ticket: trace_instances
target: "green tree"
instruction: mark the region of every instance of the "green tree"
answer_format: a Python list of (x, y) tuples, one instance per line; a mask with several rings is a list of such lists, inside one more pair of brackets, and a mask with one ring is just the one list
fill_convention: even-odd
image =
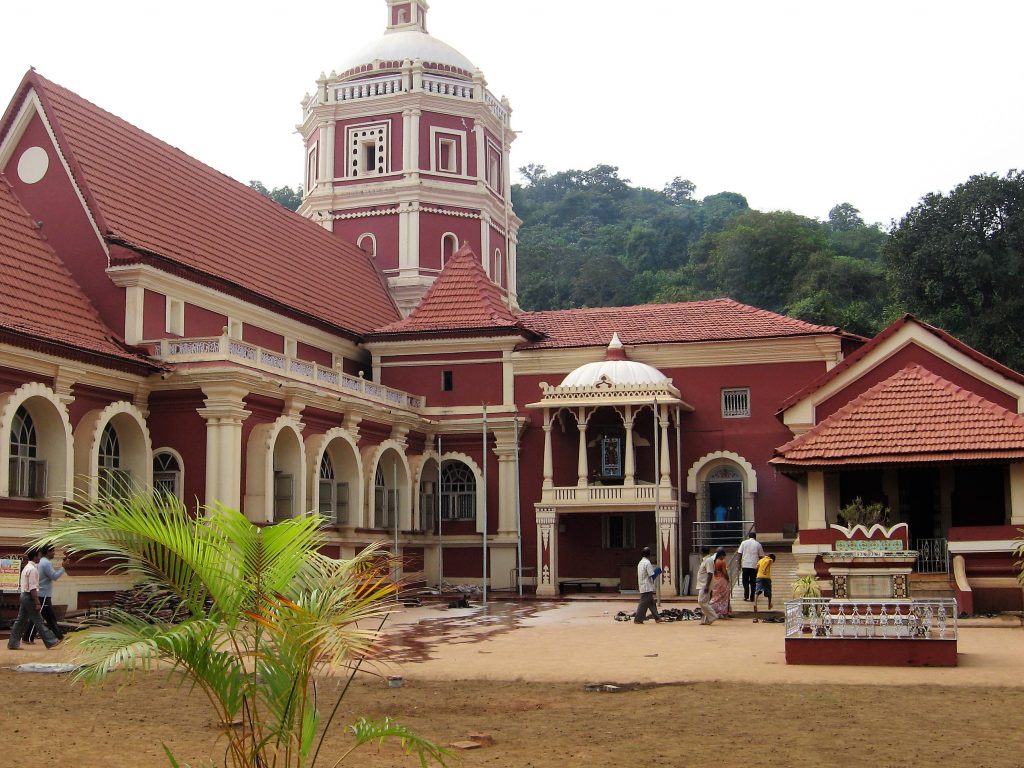
[(864, 222), (860, 214), (859, 210), (849, 203), (840, 203), (832, 208), (829, 212), (829, 227), (834, 232), (841, 232), (864, 226)]
[(250, 180), (249, 187), (286, 208), (292, 211), (296, 211), (301, 203), (302, 199), (302, 191), (301, 187), (292, 188), (287, 186), (281, 186), (270, 190), (261, 182), (257, 180)]
[[(72, 506), (68, 516), (56, 522), (43, 541), (66, 547), (69, 551), (112, 560), (114, 570), (149, 588), (150, 599), (141, 607), (143, 615), (113, 609), (104, 625), (76, 636), (79, 681), (103, 681), (113, 670), (150, 670), (160, 661), (204, 693), (214, 708), (228, 746), (223, 764), (239, 768), (299, 768), (316, 764), (323, 738), (338, 706), (323, 723), (315, 697), (314, 674), (347, 667), (353, 676), (361, 659), (375, 655), (378, 634), (365, 625), (376, 618), (381, 626), (389, 608), (383, 601), (397, 589), (372, 547), (350, 561), (337, 561), (318, 554), (323, 541), (319, 516), (300, 517), (265, 527), (255, 526), (237, 511), (219, 507), (204, 509), (195, 518), (172, 496), (140, 496)], [(424, 767), (430, 758), (442, 763), (446, 753), (388, 719), (375, 723), (362, 720), (352, 726), (352, 747), (389, 738), (399, 739), (407, 755), (414, 751)], [(163, 617), (163, 608), (173, 601), (182, 620), (176, 623)]]
[(950, 332), (971, 345), (1015, 368), (1024, 368), (1024, 344), (1021, 335), (1024, 324), (1024, 174), (1011, 169), (1004, 177), (992, 174), (975, 175), (946, 194), (929, 193), (893, 228), (883, 253), (894, 309), (911, 313)]
[(691, 181), (677, 176), (663, 188), (662, 193), (675, 205), (685, 205), (693, 202), (693, 194), (696, 189), (696, 185)]

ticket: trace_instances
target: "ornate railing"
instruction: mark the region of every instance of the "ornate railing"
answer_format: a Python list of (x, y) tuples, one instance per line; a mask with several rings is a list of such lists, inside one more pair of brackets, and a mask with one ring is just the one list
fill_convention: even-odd
[(714, 549), (720, 546), (730, 548), (737, 547), (748, 534), (754, 524), (754, 520), (735, 520), (733, 521), (694, 521), (692, 535), (693, 551), (698, 552), (705, 547)]
[(929, 538), (927, 539), (915, 539), (914, 548), (918, 554), (915, 570), (920, 573), (949, 573), (948, 541), (944, 538)]
[(827, 598), (805, 598), (786, 602), (786, 639), (814, 638), (821, 639), (872, 639), (956, 640), (958, 636), (956, 600), (952, 598), (913, 599), (908, 601), (872, 600), (833, 601)]
[(423, 89), (426, 92), (443, 95), (447, 95), (470, 100), (474, 98), (473, 82), (471, 82), (433, 75), (428, 75), (424, 74), (422, 77)]
[(154, 356), (167, 362), (178, 363), (224, 361), (239, 363), (284, 377), (313, 384), (332, 390), (359, 395), (401, 407), (417, 409), (425, 407), (425, 398), (347, 374), (335, 368), (322, 366), (316, 363), (292, 357), (226, 336), (209, 338), (167, 339), (151, 342), (155, 347)]
[(659, 486), (644, 484), (629, 486), (625, 485), (611, 486), (595, 485), (583, 486), (570, 486), (547, 488), (542, 491), (543, 503), (569, 505), (593, 505), (631, 503), (654, 503), (659, 488), (662, 502), (675, 501), (675, 487), (665, 485)]
[(343, 83), (334, 87), (335, 101), (348, 101), (403, 92), (403, 76), (399, 73)]

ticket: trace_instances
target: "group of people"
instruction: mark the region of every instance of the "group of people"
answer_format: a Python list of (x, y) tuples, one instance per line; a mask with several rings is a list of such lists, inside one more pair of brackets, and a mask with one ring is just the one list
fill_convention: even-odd
[[(720, 546), (715, 552), (705, 549), (696, 577), (696, 586), (701, 615), (701, 624), (709, 625), (720, 618), (730, 618), (732, 613), (731, 602), (732, 583), (729, 577), (726, 548)], [(758, 597), (764, 594), (768, 603), (768, 610), (772, 609), (771, 568), (776, 559), (776, 554), (766, 554), (752, 531), (738, 548), (745, 601), (753, 603), (753, 609), (756, 614)], [(650, 560), (650, 549), (645, 546), (638, 568), (640, 599), (634, 618), (635, 623), (643, 624), (648, 611), (656, 622), (660, 621), (655, 604), (655, 579), (661, 572), (661, 568), (653, 566)]]
[(64, 567), (54, 568), (50, 560), (55, 548), (51, 545), (27, 550), (26, 555), (27, 562), (20, 575), (19, 610), (7, 644), (8, 650), (20, 649), (22, 642), (34, 643), (37, 636), (41, 636), (47, 648), (53, 648), (61, 642), (63, 635), (52, 606), (53, 584), (67, 572)]

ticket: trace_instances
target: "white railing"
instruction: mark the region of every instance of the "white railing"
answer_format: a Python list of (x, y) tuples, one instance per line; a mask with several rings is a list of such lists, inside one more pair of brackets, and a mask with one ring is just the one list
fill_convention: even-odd
[(827, 598), (805, 598), (786, 602), (786, 639), (800, 638), (953, 640), (958, 639), (957, 610), (956, 601), (952, 598), (913, 599), (909, 601), (875, 600), (831, 600)]
[(732, 521), (695, 521), (693, 525), (692, 538), (693, 551), (698, 552), (705, 547), (713, 549), (719, 547), (736, 548), (748, 535), (754, 524), (754, 520), (734, 520)]
[(335, 101), (348, 101), (403, 92), (402, 82), (404, 77), (399, 73), (348, 82), (335, 86)]
[(363, 396), (401, 407), (417, 409), (425, 407), (425, 398), (347, 374), (335, 368), (322, 366), (317, 363), (295, 358), (242, 341), (224, 336), (175, 340), (167, 339), (150, 342), (155, 346), (154, 356), (163, 361), (175, 363), (226, 361), (239, 363), (285, 377), (318, 385), (325, 388)]
[[(544, 489), (542, 493), (544, 503), (581, 504), (602, 504), (655, 502), (657, 486), (651, 485), (615, 486), (591, 485), (585, 487), (573, 486)], [(661, 502), (675, 501), (675, 488), (670, 486), (661, 486)]]
[(423, 74), (422, 79), (422, 87), (425, 92), (451, 96), (470, 100), (474, 98), (473, 83), (440, 76)]
[(497, 118), (503, 123), (508, 124), (508, 111), (489, 91), (485, 91), (484, 100), (486, 105)]

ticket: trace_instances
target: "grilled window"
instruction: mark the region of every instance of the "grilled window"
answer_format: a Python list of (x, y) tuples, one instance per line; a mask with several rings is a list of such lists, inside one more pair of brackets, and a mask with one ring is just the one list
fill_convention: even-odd
[(738, 418), (749, 417), (751, 413), (750, 408), (750, 392), (749, 388), (730, 388), (722, 390), (722, 414), (723, 418)]

